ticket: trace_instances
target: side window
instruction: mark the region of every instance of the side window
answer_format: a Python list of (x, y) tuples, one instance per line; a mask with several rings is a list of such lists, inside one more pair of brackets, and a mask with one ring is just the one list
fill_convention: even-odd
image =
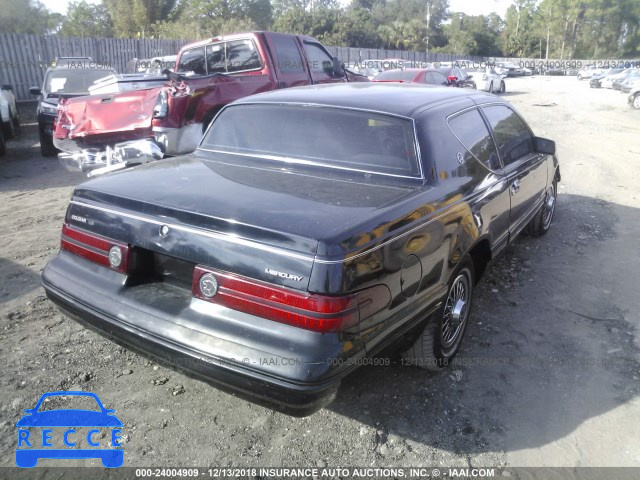
[(219, 43), (217, 44), (209, 45), (206, 50), (207, 52), (207, 68), (208, 74), (219, 73), (226, 73), (224, 44)]
[(331, 75), (333, 60), (331, 56), (321, 47), (317, 44), (305, 42), (304, 45), (305, 50), (309, 63), (310, 70), (314, 73), (319, 73), (329, 75)]
[(501, 168), (498, 157), (495, 144), (485, 123), (477, 109), (470, 110), (450, 118), (448, 122), (450, 128), (455, 135), (461, 142), (470, 154), (474, 157), (489, 169), (494, 170), (498, 170)]
[(204, 47), (184, 51), (180, 57), (180, 61), (177, 70), (179, 72), (193, 72), (197, 75), (206, 75), (205, 58), (205, 52)]
[(426, 78), (425, 83), (433, 85), (448, 85), (448, 81), (446, 77), (441, 73), (439, 72), (430, 71), (426, 73)]
[(295, 41), (292, 37), (274, 35), (272, 41), (276, 50), (276, 54), (278, 59), (278, 66), (281, 72), (286, 73), (301, 73), (305, 71), (303, 61)]
[(227, 70), (230, 73), (249, 70), (257, 69), (261, 68), (261, 63), (259, 55), (253, 41), (248, 39), (246, 40), (241, 40), (231, 41), (226, 44)]
[(533, 144), (531, 135), (529, 130), (525, 123), (520, 119), (514, 111), (505, 106), (490, 106), (482, 108), (493, 131), (500, 156), (505, 166), (506, 166), (533, 152)]

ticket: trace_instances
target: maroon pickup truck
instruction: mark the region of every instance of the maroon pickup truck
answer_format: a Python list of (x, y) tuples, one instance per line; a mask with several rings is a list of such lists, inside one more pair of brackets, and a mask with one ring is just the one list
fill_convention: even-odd
[(165, 155), (185, 154), (195, 150), (206, 128), (218, 111), (226, 104), (249, 95), (283, 88), (313, 84), (361, 81), (368, 81), (367, 78), (348, 71), (316, 40), (307, 36), (268, 32), (253, 32), (216, 37), (184, 46), (179, 52), (175, 72), (165, 71), (168, 82), (161, 86), (60, 100), (54, 134), (54, 145), (62, 152), (59, 156), (62, 163), (70, 169), (88, 171), (93, 175), (161, 158)]

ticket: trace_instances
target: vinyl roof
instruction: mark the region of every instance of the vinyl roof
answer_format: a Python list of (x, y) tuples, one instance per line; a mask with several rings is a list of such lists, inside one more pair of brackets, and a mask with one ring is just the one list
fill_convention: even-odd
[(406, 83), (397, 83), (355, 82), (348, 83), (317, 85), (283, 89), (246, 97), (233, 103), (235, 104), (258, 103), (292, 103), (342, 107), (376, 111), (409, 117), (429, 106), (442, 103), (447, 100), (458, 101), (466, 98), (479, 103), (499, 100), (493, 95), (470, 89), (432, 86)]

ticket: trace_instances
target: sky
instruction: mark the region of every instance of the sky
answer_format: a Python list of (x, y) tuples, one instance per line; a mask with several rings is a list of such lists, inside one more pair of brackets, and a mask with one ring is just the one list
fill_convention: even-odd
[[(496, 12), (503, 18), (509, 5), (512, 4), (512, 0), (449, 0), (450, 7), (450, 11), (460, 11), (470, 15), (486, 15), (492, 12)], [(71, 0), (40, 0), (49, 10), (59, 13), (66, 13), (67, 7)], [(86, 0), (90, 3), (99, 3), (99, 0)], [(341, 3), (349, 3), (349, 0), (341, 0)]]

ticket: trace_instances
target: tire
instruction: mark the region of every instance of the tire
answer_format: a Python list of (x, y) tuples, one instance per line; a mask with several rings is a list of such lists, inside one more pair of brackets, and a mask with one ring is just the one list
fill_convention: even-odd
[(488, 92), (489, 93), (494, 93), (493, 86), (493, 82), (491, 82), (490, 85)]
[(640, 92), (635, 94), (632, 103), (632, 107), (636, 109), (640, 109)]
[(58, 151), (53, 143), (53, 139), (44, 132), (42, 128), (40, 128), (39, 131), (40, 145), (42, 157), (43, 156), (47, 157), (56, 155)]
[[(472, 306), (475, 274), (474, 265), (470, 256), (466, 255), (455, 270), (449, 283), (447, 296), (441, 308), (428, 318), (423, 330), (415, 342), (409, 349), (402, 353), (403, 363), (432, 371), (438, 371), (450, 364), (457, 353), (465, 332)], [(457, 315), (453, 314), (453, 309), (457, 310)]]
[(5, 136), (6, 139), (11, 139), (15, 138), (16, 134), (16, 130), (14, 122), (11, 120), (8, 121), (3, 123), (3, 129)]
[(501, 81), (499, 93), (506, 93), (506, 85), (504, 81)]
[(3, 129), (1, 127), (0, 130), (0, 156), (4, 156), (6, 153), (6, 147)]
[(557, 200), (557, 181), (555, 178), (550, 188), (548, 189), (542, 206), (527, 226), (526, 231), (529, 235), (537, 237), (543, 236), (550, 229), (555, 211)]

